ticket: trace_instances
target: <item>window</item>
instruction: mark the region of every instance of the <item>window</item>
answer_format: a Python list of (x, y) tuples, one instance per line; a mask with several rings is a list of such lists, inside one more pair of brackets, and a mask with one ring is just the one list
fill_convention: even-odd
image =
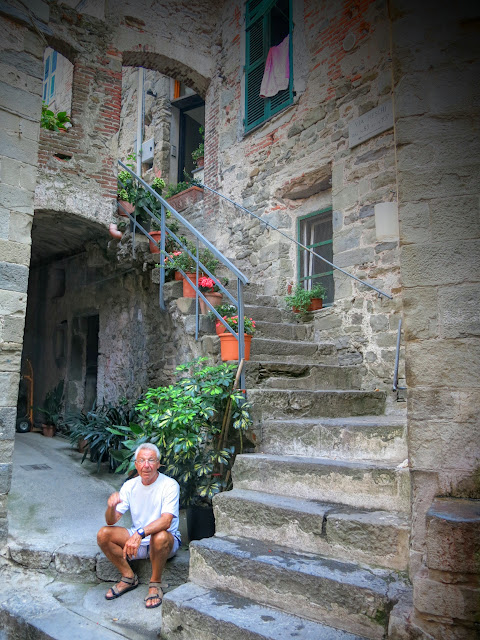
[[(333, 242), (332, 209), (327, 209), (298, 218), (298, 240), (307, 247), (313, 249), (316, 253), (333, 263)], [(332, 303), (334, 299), (334, 286), (333, 271), (329, 265), (319, 258), (298, 247), (298, 281), (304, 284), (306, 289), (310, 289), (317, 284), (322, 284), (327, 292), (324, 303)]]
[[(268, 119), (293, 101), (292, 52), (292, 0), (249, 0), (247, 4), (246, 25), (246, 46), (245, 91), (246, 101), (245, 108), (245, 131), (249, 131)], [(269, 97), (260, 97), (260, 90), (270, 49), (283, 43), (287, 36), (290, 36), (288, 42), (288, 60), (289, 74), (288, 87)]]
[(55, 77), (57, 66), (57, 52), (51, 49), (49, 54), (48, 52), (45, 57), (44, 68), (43, 93), (43, 100), (48, 103), (53, 99), (55, 90)]

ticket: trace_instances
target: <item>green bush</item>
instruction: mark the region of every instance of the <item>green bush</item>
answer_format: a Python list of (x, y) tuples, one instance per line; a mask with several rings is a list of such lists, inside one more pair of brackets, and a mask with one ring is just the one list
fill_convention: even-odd
[(231, 488), (231, 469), (237, 452), (242, 452), (244, 435), (251, 425), (250, 412), (242, 391), (233, 389), (237, 366), (226, 363), (214, 366), (201, 366), (206, 357), (177, 367), (178, 375), (187, 375), (170, 386), (148, 389), (136, 407), (141, 417), (140, 426), (134, 430), (134, 437), (130, 437), (126, 429), (111, 428), (112, 433), (129, 437), (122, 442), (123, 448), (111, 453), (120, 464), (118, 472), (134, 469), (133, 452), (140, 445), (150, 441), (159, 447), (164, 473), (180, 482), (181, 502), (183, 506), (205, 502), (209, 504), (216, 493)]
[[(108, 462), (110, 470), (114, 470), (119, 465), (111, 453), (122, 447), (125, 440), (131, 437), (136, 428), (139, 416), (135, 407), (123, 399), (118, 405), (108, 403), (104, 403), (98, 407), (94, 406), (91, 411), (86, 412), (77, 410), (69, 413), (65, 419), (65, 423), (69, 429), (69, 438), (72, 445), (77, 447), (79, 440), (86, 440), (88, 446), (85, 450), (81, 462), (89, 455), (91, 461), (96, 462), (99, 470), (101, 462)], [(123, 428), (122, 434), (112, 432), (112, 428)]]

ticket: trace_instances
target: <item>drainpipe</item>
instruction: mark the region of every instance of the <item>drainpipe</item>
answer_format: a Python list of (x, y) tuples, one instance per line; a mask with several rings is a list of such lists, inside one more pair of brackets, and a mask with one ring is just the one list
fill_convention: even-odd
[(137, 106), (137, 132), (136, 141), (137, 139), (136, 148), (136, 174), (141, 177), (142, 161), (141, 154), (143, 138), (144, 108), (144, 69), (139, 67), (138, 72)]
[(109, 228), (109, 232), (112, 237), (116, 239), (121, 239), (123, 235), (123, 231), (118, 230), (117, 225), (116, 223), (110, 223)]

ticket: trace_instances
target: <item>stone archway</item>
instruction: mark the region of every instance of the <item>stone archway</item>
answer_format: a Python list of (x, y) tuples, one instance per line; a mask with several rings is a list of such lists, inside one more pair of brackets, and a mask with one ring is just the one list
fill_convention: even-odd
[[(109, 146), (118, 128), (122, 50), (128, 64), (149, 66), (179, 78), (203, 95), (207, 93), (213, 73), (211, 47), (214, 40), (215, 16), (209, 1), (199, 3), (186, 14), (171, 11), (167, 2), (155, 5), (154, 16), (149, 2), (136, 7), (136, 18), (127, 16), (120, 1), (103, 19), (78, 13), (64, 4), (39, 3), (35, 8), (1, 6), (0, 14), (7, 37), (2, 40), (3, 59), (9, 68), (0, 105), (3, 147), (0, 222), (1, 277), (0, 290), (1, 342), (0, 371), (0, 538), (5, 539), (7, 534), (6, 501), (10, 486), (17, 397), (24, 332), (31, 247), (31, 231), (34, 209), (84, 217), (106, 227), (111, 218), (116, 195), (115, 160)], [(41, 107), (42, 62), (43, 52), (47, 44), (75, 63), (72, 115), (75, 127), (64, 140), (55, 132), (41, 131), (40, 143), (38, 136)], [(7, 167), (8, 179), (3, 179), (3, 167)]]

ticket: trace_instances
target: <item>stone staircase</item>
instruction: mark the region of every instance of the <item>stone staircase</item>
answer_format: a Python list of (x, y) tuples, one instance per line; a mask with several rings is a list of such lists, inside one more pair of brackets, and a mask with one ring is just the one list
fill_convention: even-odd
[(238, 455), (233, 470), (234, 489), (215, 498), (216, 536), (190, 544), (190, 582), (169, 593), (164, 600), (162, 616), (162, 636), (169, 639), (200, 640), (253, 639), (316, 639), (387, 638), (390, 613), (398, 600), (409, 595), (410, 587), (403, 572), (407, 570), (409, 525), (409, 474), (402, 464), (407, 456), (405, 437), (406, 416), (387, 407), (384, 391), (362, 389), (362, 367), (339, 366), (334, 344), (314, 342), (312, 323), (297, 323), (295, 314), (278, 309), (271, 298), (249, 295), (245, 313), (258, 322), (246, 374), (257, 439), (256, 453)]

